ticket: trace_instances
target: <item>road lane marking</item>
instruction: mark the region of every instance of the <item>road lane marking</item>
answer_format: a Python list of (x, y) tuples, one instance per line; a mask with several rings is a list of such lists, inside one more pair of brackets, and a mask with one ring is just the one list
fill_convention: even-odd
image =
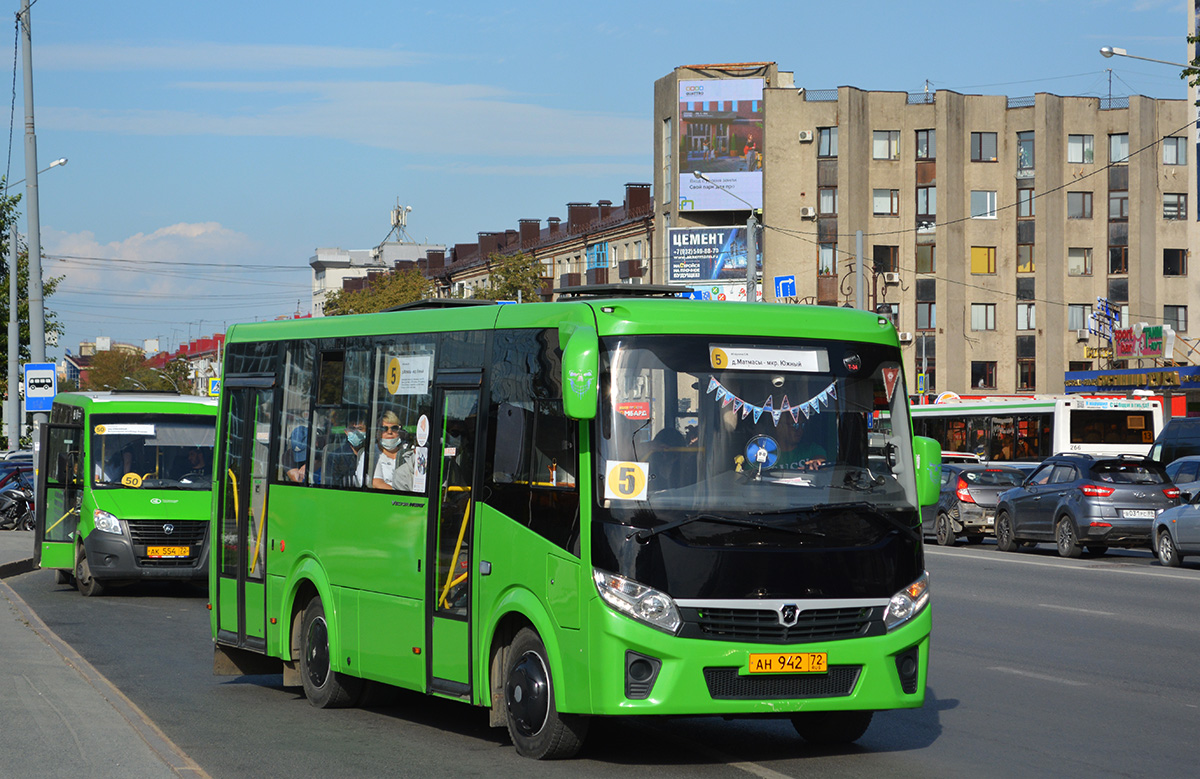
[(1058, 610), (1108, 617), (1117, 616), (1115, 613), (1096, 610), (1042, 603), (1038, 605), (1039, 607)]
[[(1152, 577), (1176, 579), (1200, 583), (1200, 572), (1171, 572), (1159, 569), (1135, 568), (1126, 563), (1092, 564), (1085, 565), (1071, 564), (1066, 561), (1044, 561), (1036, 559), (1022, 559), (1018, 553), (1002, 553), (994, 551), (990, 553), (984, 552), (987, 562), (1049, 567), (1064, 571), (1085, 572), (1109, 572)], [(942, 555), (958, 557), (968, 557), (975, 556), (975, 552), (966, 550), (934, 549), (927, 546), (924, 554), (935, 556)]]
[(1019, 669), (1004, 667), (990, 667), (989, 670), (1036, 679), (1042, 681), (1057, 683), (1070, 686), (1087, 686), (1087, 683), (1066, 679), (1062, 677), (1032, 672)]

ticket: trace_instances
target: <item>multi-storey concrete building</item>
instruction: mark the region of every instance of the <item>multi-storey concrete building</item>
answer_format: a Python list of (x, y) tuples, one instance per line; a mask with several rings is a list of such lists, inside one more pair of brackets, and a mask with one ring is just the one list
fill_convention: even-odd
[[(681, 67), (655, 84), (655, 110), (656, 264), (669, 257), (669, 228), (731, 226), (744, 223), (751, 207), (761, 206), (763, 297), (772, 302), (859, 305), (890, 314), (902, 334), (908, 376), (924, 375), (928, 391), (1064, 392), (1064, 371), (1121, 367), (1097, 331), (1140, 323), (1171, 325), (1179, 336), (1173, 357), (1188, 360), (1189, 311), (1196, 312), (1197, 272), (1189, 272), (1189, 232), (1195, 221), (1195, 143), (1187, 101), (1134, 97), (1111, 99), (1044, 95), (1022, 98), (937, 92), (913, 94), (865, 91), (851, 87), (817, 91), (796, 87), (792, 75), (770, 63)], [(761, 129), (743, 118), (749, 105)], [(741, 82), (715, 88), (712, 79)]]

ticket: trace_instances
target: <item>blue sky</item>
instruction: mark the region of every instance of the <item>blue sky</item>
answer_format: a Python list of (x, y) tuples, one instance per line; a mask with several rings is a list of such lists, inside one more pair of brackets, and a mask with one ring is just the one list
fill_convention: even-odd
[[(652, 82), (683, 64), (773, 60), (810, 90), (850, 85), (873, 90), (921, 91), (925, 85), (968, 93), (1094, 95), (1111, 94), (1185, 98), (1185, 86), (1172, 67), (1097, 53), (1104, 44), (1163, 61), (1186, 61), (1187, 5), (1179, 0), (999, 0), (995, 2), (717, 2), (495, 3), (314, 2), (165, 2), (37, 0), (32, 9), (38, 167), (65, 156), (70, 162), (39, 177), (44, 273), (66, 277), (47, 305), (67, 327), (51, 358), (101, 334), (132, 343), (159, 337), (163, 348), (246, 321), (308, 310), (311, 256), (319, 245), (369, 249), (388, 235), (390, 208), (410, 204), (409, 235), (434, 243), (471, 242), (479, 231), (515, 229), (519, 218), (565, 217), (566, 202), (622, 199), (624, 183), (651, 181)], [(18, 72), (10, 180), (24, 178), (22, 75)], [(19, 1), (10, 0), (9, 46)]]

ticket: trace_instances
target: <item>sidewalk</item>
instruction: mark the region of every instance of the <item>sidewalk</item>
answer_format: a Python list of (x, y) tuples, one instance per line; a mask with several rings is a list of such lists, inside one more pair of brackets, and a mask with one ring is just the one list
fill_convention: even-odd
[(129, 700), (72, 648), (55, 635), (3, 579), (33, 571), (33, 532), (0, 531), (0, 660), (7, 672), (0, 680), (0, 750), (4, 757), (1, 772), (5, 777), (109, 777), (125, 779), (160, 777), (207, 777), (203, 770), (182, 752)]

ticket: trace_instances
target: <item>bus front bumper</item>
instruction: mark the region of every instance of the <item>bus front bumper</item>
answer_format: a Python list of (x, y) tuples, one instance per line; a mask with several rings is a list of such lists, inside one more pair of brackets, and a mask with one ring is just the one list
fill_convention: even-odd
[(133, 545), (128, 537), (94, 530), (82, 542), (92, 576), (101, 581), (169, 580), (200, 581), (208, 582), (208, 545), (188, 546), (188, 555), (180, 557), (150, 557), (145, 546)]
[[(880, 710), (920, 707), (924, 702), (932, 617), (929, 605), (907, 623), (882, 636), (784, 645), (683, 638), (672, 636), (623, 616), (597, 600), (590, 602), (591, 638), (590, 665), (592, 713), (603, 715), (784, 715), (801, 711)], [(798, 653), (826, 653), (827, 671), (823, 673), (750, 673), (750, 654), (786, 655)]]

